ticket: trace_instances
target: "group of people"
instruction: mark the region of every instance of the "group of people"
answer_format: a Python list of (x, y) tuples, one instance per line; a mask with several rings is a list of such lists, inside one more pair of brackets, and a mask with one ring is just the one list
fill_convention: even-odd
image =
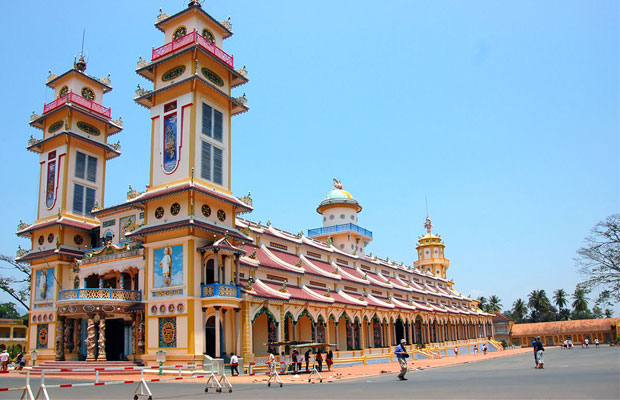
[[(10, 356), (6, 349), (0, 353), (0, 372), (8, 372), (8, 365), (10, 360)], [(17, 356), (15, 362), (15, 370), (22, 370), (26, 364), (26, 360), (24, 352), (20, 352)]]
[[(296, 373), (302, 371), (302, 365), (305, 361), (305, 371), (309, 372), (312, 359), (311, 349), (309, 349), (303, 354), (296, 350), (292, 351), (290, 360), (288, 357), (283, 351), (280, 355), (280, 373), (285, 373), (288, 371)], [(314, 355), (314, 361), (316, 370), (319, 372), (323, 372), (323, 360), (327, 366), (327, 371), (330, 371), (333, 364), (333, 352), (330, 348), (324, 354), (320, 347)], [(275, 351), (269, 351), (269, 357), (267, 363), (270, 368), (275, 368)]]

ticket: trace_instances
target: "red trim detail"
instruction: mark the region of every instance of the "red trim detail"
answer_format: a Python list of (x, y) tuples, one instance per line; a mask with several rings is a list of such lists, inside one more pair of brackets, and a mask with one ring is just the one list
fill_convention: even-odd
[(98, 386), (105, 385), (105, 382), (98, 382), (93, 384), (95, 385), (93, 386)]
[(66, 388), (71, 387), (74, 385), (72, 384), (61, 384), (60, 383), (59, 388)]

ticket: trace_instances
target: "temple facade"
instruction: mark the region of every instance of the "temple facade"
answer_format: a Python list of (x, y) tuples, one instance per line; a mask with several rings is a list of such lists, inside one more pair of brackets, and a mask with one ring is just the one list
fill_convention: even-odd
[(112, 89), (109, 78), (97, 78), (86, 74), (86, 63), (81, 56), (70, 70), (60, 75), (51, 73), (46, 84), (54, 90), (55, 99), (31, 117), (30, 125), (42, 131), (42, 138), (31, 137), (27, 149), (38, 154), (41, 167), (36, 219), (31, 225), (20, 221), (17, 234), (31, 240), (31, 249), (18, 252), (18, 260), (32, 264), (31, 307), (27, 347), (38, 352), (39, 360), (138, 360), (153, 364), (157, 350), (166, 350), (168, 361), (202, 361), (204, 355), (218, 358), (234, 352), (249, 360), (265, 356), (271, 342), (306, 341), (334, 343), (342, 351), (390, 347), (403, 338), (409, 343), (433, 348), (451, 341), (492, 337), (491, 316), (479, 310), (475, 301), (460, 294), (446, 277), (450, 262), (445, 256), (443, 239), (432, 231), (431, 219), (426, 217), (426, 234), (416, 239), (417, 259), (412, 265), (398, 264), (366, 252), (373, 233), (359, 225), (360, 203), (335, 179), (333, 188), (317, 207), (323, 226), (295, 234), (244, 217), (253, 210), (251, 196), (235, 197), (231, 191), (231, 118), (249, 110), (245, 96), (233, 97), (233, 90), (249, 81), (245, 68), (235, 69), (233, 57), (222, 50), (224, 40), (232, 35), (231, 21), (220, 22), (205, 11), (198, 1), (191, 1), (188, 7), (171, 16), (161, 12), (154, 26), (164, 34), (164, 45), (152, 49), (151, 61), (140, 59), (135, 72), (154, 86), (150, 90), (137, 86), (135, 101), (151, 112), (149, 184), (143, 193), (129, 187), (125, 203), (107, 206), (104, 202), (106, 160), (120, 156), (120, 143), (109, 143), (110, 137), (122, 131), (122, 120), (112, 120), (110, 108), (103, 106), (103, 95)]

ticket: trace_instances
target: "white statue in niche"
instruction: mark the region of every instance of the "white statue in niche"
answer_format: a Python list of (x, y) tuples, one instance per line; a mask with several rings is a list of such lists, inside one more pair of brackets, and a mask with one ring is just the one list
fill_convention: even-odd
[(170, 285), (171, 281), (171, 252), (172, 252), (170, 247), (166, 247), (164, 250), (164, 255), (160, 262), (160, 266), (162, 269), (162, 275), (163, 281), (165, 285)]
[(39, 277), (38, 282), (39, 295), (41, 299), (46, 299), (47, 295), (47, 291), (48, 287), (47, 282), (47, 270), (41, 270), (40, 273)]

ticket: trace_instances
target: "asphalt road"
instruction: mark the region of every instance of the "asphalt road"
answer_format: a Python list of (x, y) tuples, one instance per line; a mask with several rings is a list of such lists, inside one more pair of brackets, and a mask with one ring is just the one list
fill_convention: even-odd
[[(533, 354), (524, 354), (448, 367), (420, 370), (406, 375), (410, 380), (403, 382), (397, 381), (393, 373), (373, 377), (312, 384), (286, 384), (281, 388), (277, 385), (269, 387), (264, 384), (236, 384), (232, 392), (215, 393), (211, 390), (204, 394), (204, 384), (176, 383), (150, 383), (154, 399), (207, 399), (212, 398), (235, 399), (397, 399), (541, 399), (620, 399), (620, 348), (602, 346), (598, 348), (565, 350), (557, 348), (548, 349), (545, 353), (545, 370), (534, 369)], [(132, 399), (135, 384), (61, 389), (49, 389), (50, 399)], [(0, 387), (23, 384), (23, 378), (1, 377)], [(0, 392), (0, 399), (20, 398), (17, 392)], [(32, 385), (35, 396), (38, 389), (38, 379), (33, 379)], [(47, 384), (61, 383), (60, 379), (46, 379)], [(418, 361), (415, 366), (423, 366), (423, 361)]]

